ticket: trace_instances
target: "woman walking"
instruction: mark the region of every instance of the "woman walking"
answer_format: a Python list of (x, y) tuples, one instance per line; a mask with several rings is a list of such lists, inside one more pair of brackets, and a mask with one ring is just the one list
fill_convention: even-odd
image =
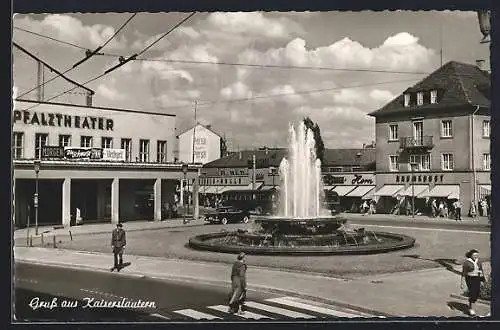
[(231, 292), (229, 304), (229, 313), (243, 313), (243, 306), (246, 296), (246, 274), (247, 266), (245, 262), (245, 253), (241, 252), (238, 256), (236, 261), (234, 262), (231, 273)]
[(474, 316), (476, 314), (473, 308), (478, 298), (479, 298), (481, 282), (485, 280), (482, 264), (479, 259), (479, 254), (478, 250), (472, 249), (465, 254), (466, 259), (463, 264), (463, 267), (461, 281), (461, 288), (463, 288), (463, 280), (465, 277), (465, 282), (467, 286), (468, 291), (469, 309), (469, 315)]

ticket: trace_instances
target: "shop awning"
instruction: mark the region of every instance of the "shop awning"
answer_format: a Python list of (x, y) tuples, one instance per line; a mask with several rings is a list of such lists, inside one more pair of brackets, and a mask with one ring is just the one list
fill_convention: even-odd
[(356, 187), (357, 186), (349, 185), (339, 185), (332, 189), (332, 191), (334, 191), (340, 196), (344, 196), (355, 189)]
[(374, 195), (375, 191), (376, 190), (374, 186), (371, 186), (372, 188), (369, 192), (362, 196), (361, 200), (378, 200), (378, 197)]
[(491, 185), (479, 185), (479, 193), (481, 197), (488, 196), (492, 195), (491, 194)]
[(361, 197), (368, 193), (370, 190), (374, 189), (375, 186), (367, 185), (369, 186), (358, 186), (352, 191), (347, 194), (346, 197)]
[(460, 186), (458, 185), (436, 185), (434, 188), (427, 193), (422, 193), (419, 197), (419, 198), (428, 197), (438, 197), (452, 199), (458, 199), (460, 195)]
[(384, 185), (383, 187), (374, 193), (374, 196), (383, 196), (394, 197), (405, 187), (402, 185)]
[(325, 185), (324, 188), (324, 190), (329, 191), (335, 187), (336, 186), (330, 185)]
[(204, 192), (204, 193), (209, 194), (217, 194), (218, 192), (222, 187), (220, 186), (206, 186), (206, 188)]
[[(402, 196), (414, 196), (420, 198), (422, 197), (418, 195), (429, 193), (429, 186), (427, 185), (413, 185), (413, 189), (412, 187), (412, 185), (410, 185), (406, 190), (401, 193)], [(413, 194), (412, 195), (412, 190), (413, 190)]]

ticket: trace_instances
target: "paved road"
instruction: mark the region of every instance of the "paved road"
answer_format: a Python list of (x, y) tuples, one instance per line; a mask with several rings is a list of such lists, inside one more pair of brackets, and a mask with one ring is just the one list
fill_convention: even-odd
[[(15, 314), (17, 320), (66, 321), (152, 321), (159, 322), (173, 320), (223, 319), (228, 320), (261, 319), (312, 319), (328, 317), (368, 317), (369, 315), (359, 312), (296, 297), (285, 297), (272, 294), (250, 291), (248, 295), (247, 310), (243, 315), (228, 315), (227, 310), (228, 288), (222, 286), (134, 277), (122, 273), (100, 272), (53, 267), (21, 263), (16, 263), (15, 272)], [(109, 302), (123, 303), (120, 308), (111, 308), (97, 307), (96, 303)], [(130, 305), (135, 303), (135, 309)], [(142, 306), (138, 305), (142, 300)]]

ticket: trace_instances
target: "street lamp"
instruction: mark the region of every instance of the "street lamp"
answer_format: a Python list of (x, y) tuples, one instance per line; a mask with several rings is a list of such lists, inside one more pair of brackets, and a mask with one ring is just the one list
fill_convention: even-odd
[[(183, 163), (182, 166), (182, 170), (184, 178), (184, 183), (185, 181), (187, 185), (187, 179), (188, 165), (187, 163)], [(187, 223), (186, 218), (186, 209), (183, 204), (183, 224)], [(184, 194), (184, 188), (182, 184), (181, 185), (182, 189), (181, 190), (181, 194)], [(183, 200), (185, 204), (184, 197), (183, 199)]]
[(34, 198), (35, 218), (35, 235), (38, 235), (38, 211), (39, 193), (38, 182), (40, 169), (41, 165), (41, 161), (39, 159), (35, 159), (34, 161), (35, 179), (35, 191)]
[(411, 176), (412, 194), (412, 216), (414, 219), (415, 215), (415, 202), (414, 183), (416, 180), (415, 181), (414, 171), (416, 167), (419, 164), (415, 163), (412, 163), (410, 164), (411, 168)]

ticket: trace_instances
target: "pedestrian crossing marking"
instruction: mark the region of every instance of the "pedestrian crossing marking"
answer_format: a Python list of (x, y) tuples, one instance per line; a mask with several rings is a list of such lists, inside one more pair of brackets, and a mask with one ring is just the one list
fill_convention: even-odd
[[(237, 316), (247, 319), (272, 319), (271, 317), (258, 314), (247, 311), (246, 311), (242, 314), (237, 314)], [(215, 306), (209, 306), (208, 308), (221, 312), (228, 314), (229, 314), (228, 307), (228, 306), (221, 305), (217, 305)]]
[(202, 319), (206, 319), (210, 320), (215, 319), (220, 319), (219, 317), (204, 313), (191, 309), (184, 309), (182, 310), (178, 310), (173, 312), (179, 314), (198, 320)]
[(245, 303), (247, 306), (258, 309), (273, 313), (282, 315), (293, 318), (314, 318), (316, 317), (310, 315), (297, 312), (288, 310), (281, 308), (250, 301)]
[(321, 306), (319, 306), (320, 304), (313, 301), (310, 301), (298, 298), (290, 297), (282, 297), (276, 298), (266, 299), (267, 302), (271, 302), (279, 304), (298, 308), (322, 314), (339, 317), (360, 317), (360, 315), (344, 312)]

